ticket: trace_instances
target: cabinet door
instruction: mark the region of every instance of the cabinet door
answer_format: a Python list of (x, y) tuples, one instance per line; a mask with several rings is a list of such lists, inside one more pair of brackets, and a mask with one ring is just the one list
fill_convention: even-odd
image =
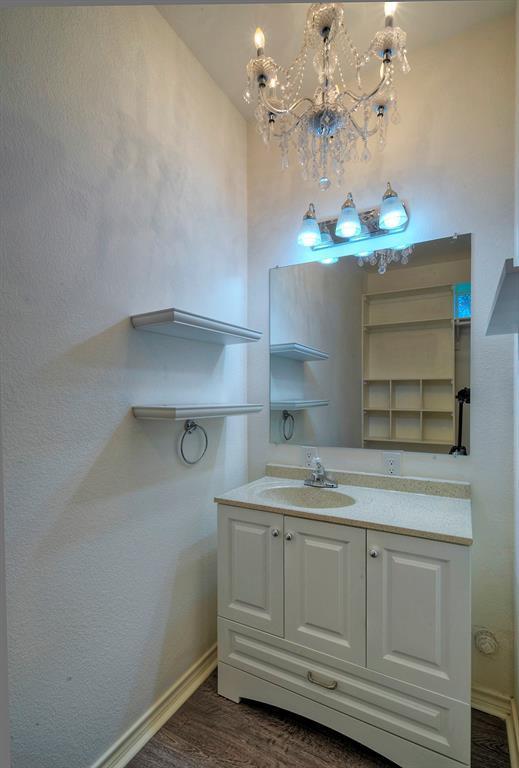
[(283, 636), (283, 516), (277, 514), (228, 506), (220, 506), (218, 514), (218, 611), (219, 615), (278, 636)]
[(356, 664), (365, 664), (365, 554), (366, 532), (362, 529), (318, 521), (285, 517), (285, 635), (286, 639)]
[(468, 547), (401, 535), (368, 531), (367, 632), (367, 667), (395, 678), (468, 702), (470, 691), (470, 666), (471, 646), (470, 623), (470, 555)]

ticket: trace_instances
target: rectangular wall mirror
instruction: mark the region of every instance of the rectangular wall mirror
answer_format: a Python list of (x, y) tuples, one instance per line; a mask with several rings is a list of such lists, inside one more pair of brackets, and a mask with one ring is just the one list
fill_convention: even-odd
[[(471, 287), (471, 235), (461, 235), (415, 244), (407, 264), (392, 263), (381, 273), (380, 262), (360, 260), (354, 256), (345, 256), (330, 264), (312, 262), (270, 270), (270, 397), (271, 441), (275, 443), (417, 451), (437, 453), (470, 452), (470, 367)], [(459, 433), (461, 411), (462, 429)]]

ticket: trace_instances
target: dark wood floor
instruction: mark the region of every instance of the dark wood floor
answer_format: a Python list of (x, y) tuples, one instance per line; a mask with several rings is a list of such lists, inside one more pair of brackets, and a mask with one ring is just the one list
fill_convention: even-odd
[[(368, 768), (393, 768), (394, 764), (335, 732), (303, 718), (272, 707), (250, 702), (243, 702), (238, 705), (218, 696), (216, 692), (216, 673), (214, 673), (164, 726), (129, 764), (128, 768)], [(496, 718), (473, 710), (472, 768), (510, 768), (505, 723)]]

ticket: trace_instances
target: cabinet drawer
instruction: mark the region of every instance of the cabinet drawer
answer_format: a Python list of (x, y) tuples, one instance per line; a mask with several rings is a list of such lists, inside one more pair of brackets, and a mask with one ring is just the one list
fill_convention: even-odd
[(390, 678), (347, 662), (338, 660), (288, 641), (220, 618), (218, 625), (219, 660), (223, 662), (320, 703), (439, 753), (468, 764), (470, 757), (470, 709), (468, 705)]

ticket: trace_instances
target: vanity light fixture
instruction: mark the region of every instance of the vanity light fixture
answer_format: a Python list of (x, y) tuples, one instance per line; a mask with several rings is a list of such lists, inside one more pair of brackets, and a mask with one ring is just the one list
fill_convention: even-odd
[(332, 236), (326, 223), (320, 228), (321, 233), (321, 237), (320, 246), (323, 247), (329, 246), (334, 244)]
[[(254, 34), (255, 57), (250, 60), (247, 67), (248, 86), (243, 96), (248, 103), (254, 103), (259, 131), (267, 144), (273, 139), (279, 143), (282, 167), (287, 168), (289, 144), (294, 144), (304, 177), (317, 180), (321, 189), (327, 189), (331, 184), (330, 176), (335, 175), (339, 181), (344, 173), (344, 163), (353, 159), (369, 160), (371, 156), (368, 144), (372, 137), (378, 136), (380, 149), (384, 148), (389, 115), (395, 124), (399, 121), (395, 83), (396, 64), (406, 74), (409, 70), (406, 48), (407, 33), (394, 24), (397, 2), (385, 2), (385, 26), (374, 35), (368, 50), (360, 53), (353, 43), (345, 21), (346, 12), (343, 3), (312, 3), (308, 9), (302, 46), (295, 60), (287, 67), (282, 67), (265, 54), (265, 35), (259, 27)], [(375, 60), (381, 68), (378, 80), (366, 72), (369, 63)], [(353, 69), (353, 83), (346, 83), (345, 74), (349, 68)], [(306, 76), (307, 69), (311, 71), (310, 62), (314, 70), (311, 74), (317, 83), (311, 84)], [(308, 83), (308, 95), (304, 94), (303, 87)], [(362, 83), (365, 72), (367, 83)]]
[(298, 244), (320, 250), (349, 242), (360, 241), (380, 236), (402, 232), (407, 228), (409, 217), (408, 211), (404, 203), (388, 182), (386, 190), (382, 199), (381, 205), (358, 212), (351, 193), (349, 192), (338, 217), (317, 222), (315, 206), (311, 202), (304, 216), (297, 238)]
[(316, 213), (314, 204), (310, 202), (308, 209), (303, 217), (297, 240), (298, 244), (309, 247), (315, 246), (321, 243), (321, 232), (318, 224), (316, 220)]
[(353, 199), (351, 192), (350, 192), (342, 206), (341, 212), (337, 221), (335, 232), (339, 237), (346, 238), (355, 237), (361, 233), (361, 223)]
[(398, 229), (408, 221), (408, 215), (404, 206), (397, 193), (392, 188), (388, 181), (386, 190), (383, 196), (379, 217), (379, 225), (381, 229), (390, 230)]

